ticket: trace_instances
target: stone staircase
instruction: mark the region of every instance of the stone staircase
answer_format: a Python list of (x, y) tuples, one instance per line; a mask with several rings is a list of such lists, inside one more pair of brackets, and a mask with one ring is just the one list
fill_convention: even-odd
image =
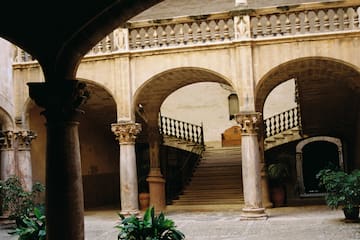
[(298, 126), (291, 129), (289, 129), (273, 136), (269, 137), (265, 139), (264, 144), (265, 150), (287, 143), (298, 140), (303, 138), (300, 133), (300, 130)]
[(203, 157), (195, 171), (191, 180), (188, 186), (186, 186), (184, 192), (180, 195), (178, 200), (173, 200), (173, 205), (167, 207), (192, 206), (194, 207), (202, 205), (239, 205), (243, 204), (242, 178), (241, 171), (241, 147), (227, 147), (225, 148), (207, 148), (203, 153)]

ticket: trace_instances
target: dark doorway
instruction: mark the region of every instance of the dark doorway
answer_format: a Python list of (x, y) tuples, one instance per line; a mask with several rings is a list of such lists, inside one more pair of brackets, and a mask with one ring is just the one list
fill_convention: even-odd
[(303, 176), (304, 182), (305, 192), (310, 194), (313, 193), (319, 193), (324, 191), (319, 187), (319, 182), (316, 178), (316, 174), (322, 169), (331, 165), (339, 167), (339, 157), (338, 148), (336, 144), (330, 142), (324, 141), (315, 141), (317, 142), (312, 142), (306, 145), (303, 149)]

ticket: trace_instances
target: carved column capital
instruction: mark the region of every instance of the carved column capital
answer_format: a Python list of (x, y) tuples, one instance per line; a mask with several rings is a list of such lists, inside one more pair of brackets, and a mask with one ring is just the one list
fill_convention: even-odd
[(37, 137), (36, 133), (30, 130), (21, 130), (19, 131), (14, 133), (14, 137), (17, 143), (18, 148), (30, 148), (31, 144), (31, 141)]
[(14, 132), (11, 130), (4, 130), (6, 131), (1, 131), (0, 142), (0, 148), (1, 150), (5, 150), (13, 148), (14, 142)]
[(48, 121), (66, 121), (73, 120), (81, 112), (78, 108), (89, 98), (90, 94), (87, 88), (86, 89), (86, 84), (77, 80), (58, 80), (56, 81), (40, 83), (28, 83), (29, 89), (29, 93), (30, 97), (34, 100), (37, 105), (45, 109), (42, 113)]
[(111, 129), (114, 133), (116, 136), (116, 138), (119, 142), (119, 144), (135, 144), (136, 137), (141, 131), (141, 124), (132, 122), (121, 122), (117, 123), (111, 124)]
[(261, 113), (255, 112), (245, 112), (237, 114), (236, 115), (236, 119), (237, 123), (240, 125), (242, 135), (256, 135), (259, 128), (259, 126), (261, 122)]

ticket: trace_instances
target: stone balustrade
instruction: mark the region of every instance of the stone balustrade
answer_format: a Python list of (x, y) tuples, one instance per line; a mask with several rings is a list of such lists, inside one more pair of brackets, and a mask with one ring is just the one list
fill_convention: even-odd
[[(257, 39), (263, 39), (276, 38), (290, 36), (302, 36), (307, 35), (337, 33), (347, 31), (360, 31), (360, 25), (359, 18), (360, 12), (360, 6), (343, 7), (312, 10), (292, 11), (288, 11), (281, 13), (263, 13), (255, 11), (250, 11), (246, 14), (231, 14), (213, 15), (211, 19), (186, 18), (186, 20), (172, 20), (171, 23), (150, 23), (140, 27), (118, 28), (108, 35), (90, 50), (86, 56), (94, 56), (133, 51), (146, 50), (152, 50), (168, 48), (180, 48), (188, 46), (199, 46), (204, 45), (229, 43), (239, 41), (249, 41)], [(34, 61), (31, 55), (17, 47), (14, 56), (14, 63)]]

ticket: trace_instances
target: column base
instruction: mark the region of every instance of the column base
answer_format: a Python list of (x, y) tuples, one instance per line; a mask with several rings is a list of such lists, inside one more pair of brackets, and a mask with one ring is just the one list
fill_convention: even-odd
[(138, 210), (122, 210), (121, 209), (120, 214), (126, 217), (131, 216), (133, 215), (138, 216), (140, 215), (140, 211)]
[(150, 172), (148, 178), (146, 179), (149, 184), (150, 202), (150, 206), (153, 206), (156, 212), (158, 213), (163, 211), (166, 209), (165, 192), (165, 180), (160, 171), (154, 170)]
[(240, 216), (240, 220), (265, 220), (269, 217), (268, 216), (265, 212), (265, 208), (243, 208)]

